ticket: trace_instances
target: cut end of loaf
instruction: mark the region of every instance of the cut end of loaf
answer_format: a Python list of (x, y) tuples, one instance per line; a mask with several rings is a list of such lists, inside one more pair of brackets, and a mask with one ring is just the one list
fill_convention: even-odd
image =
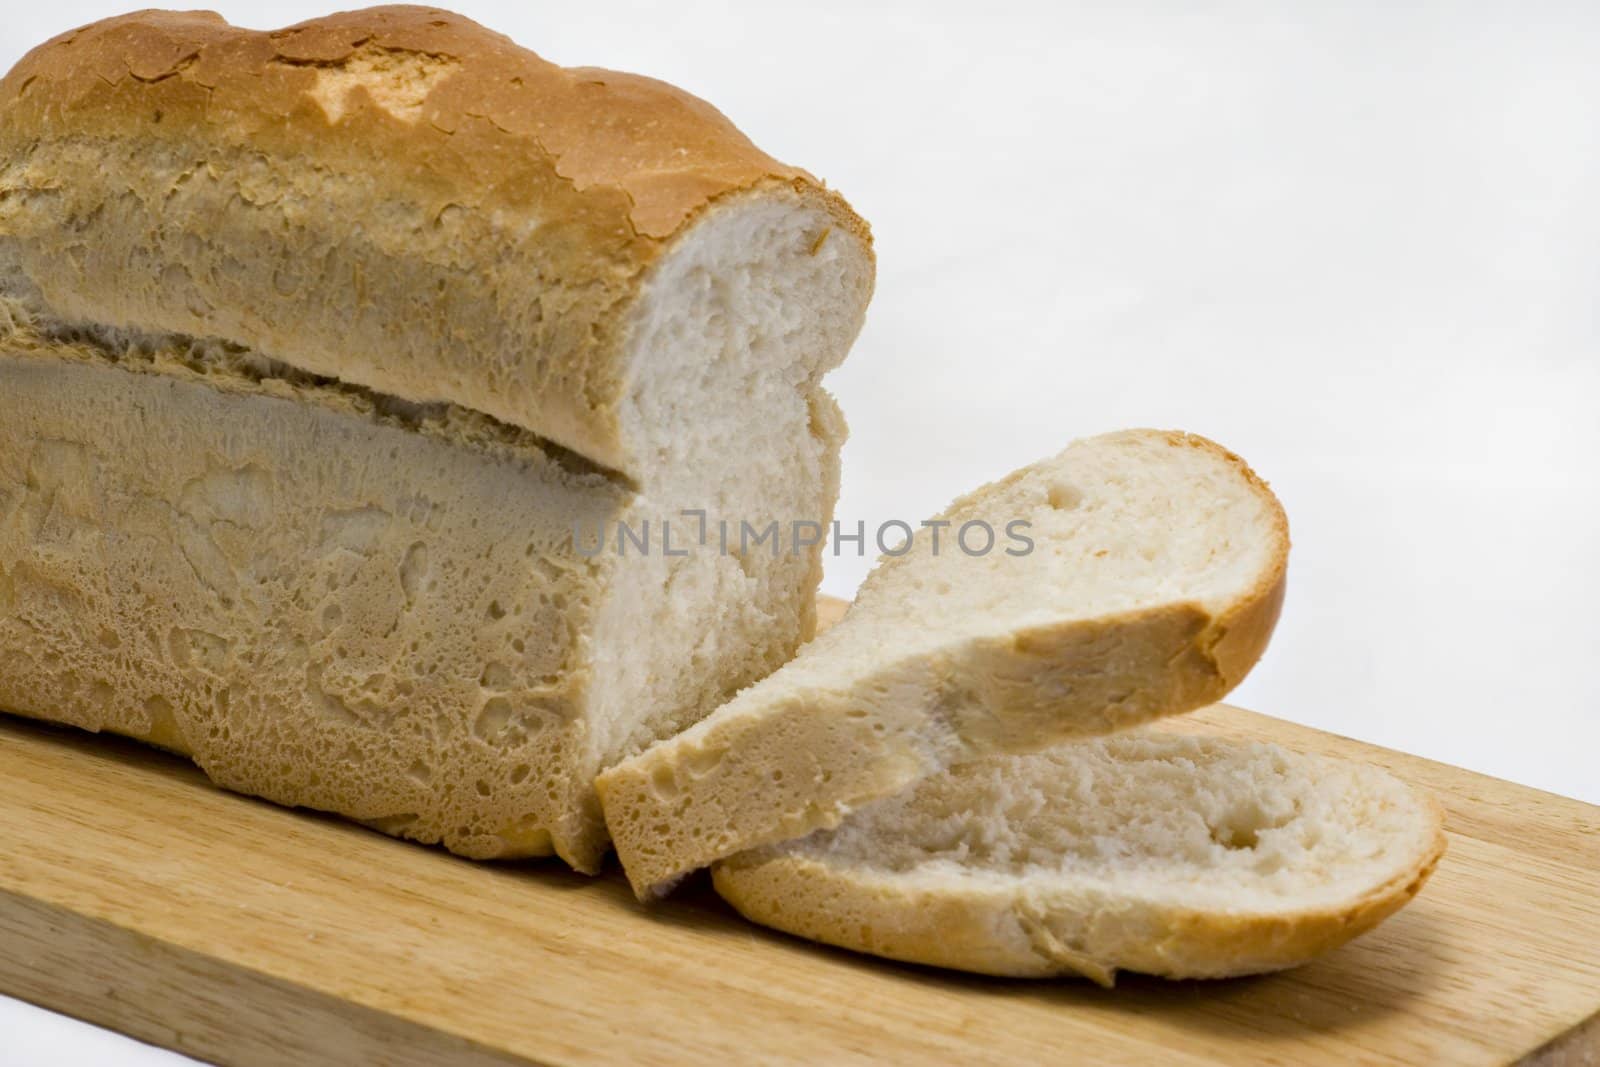
[(1373, 927), (1416, 895), (1445, 849), (1440, 813), (1433, 801), (1374, 768), (1258, 744), (1140, 732), (1028, 755), (989, 757), (922, 781), (905, 794), (861, 809), (834, 830), (734, 857), (715, 868), (716, 887), (747, 917), (790, 933), (889, 958), (998, 975), (1034, 977), (1077, 973), (1109, 985), (1118, 969), (1178, 978), (1214, 978), (1272, 971), (1304, 963)]

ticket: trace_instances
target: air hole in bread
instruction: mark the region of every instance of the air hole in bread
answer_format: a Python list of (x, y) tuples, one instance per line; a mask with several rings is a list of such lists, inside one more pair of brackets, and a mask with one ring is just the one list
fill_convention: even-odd
[(1291, 816), (1287, 814), (1275, 818), (1257, 805), (1233, 808), (1225, 817), (1209, 827), (1211, 839), (1229, 850), (1242, 850), (1255, 849), (1260, 843), (1260, 835), (1267, 830), (1278, 829), (1287, 824)]
[(512, 716), (511, 702), (506, 697), (494, 697), (486, 701), (475, 722), (473, 729), (476, 736), (482, 740), (493, 743), (501, 743)]
[(1238, 850), (1255, 848), (1259, 843), (1259, 834), (1255, 828), (1247, 826), (1222, 826), (1211, 828), (1211, 839), (1226, 848)]
[(1063, 481), (1054, 481), (1047, 488), (1047, 499), (1050, 506), (1057, 510), (1072, 510), (1079, 506), (1083, 499), (1083, 492), (1075, 486)]

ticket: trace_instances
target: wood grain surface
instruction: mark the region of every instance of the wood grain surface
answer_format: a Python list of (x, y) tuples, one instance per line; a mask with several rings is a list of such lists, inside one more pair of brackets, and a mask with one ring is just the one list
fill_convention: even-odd
[(1448, 810), (1449, 853), (1416, 902), (1375, 931), (1322, 960), (1284, 975), (1209, 983), (1171, 983), (1125, 975), (1111, 992), (1082, 981), (1000, 981), (892, 964), (805, 943), (742, 923), (699, 879), (654, 909), (637, 905), (617, 871), (589, 880), (556, 862), (481, 866), (332, 819), (220, 792), (186, 761), (130, 743), (0, 717), (0, 990), (198, 1057), (229, 1063), (858, 1063), (1337, 1064), (1600, 1064), (1600, 808), (1220, 705), (1173, 725), (1373, 761), (1438, 794)]

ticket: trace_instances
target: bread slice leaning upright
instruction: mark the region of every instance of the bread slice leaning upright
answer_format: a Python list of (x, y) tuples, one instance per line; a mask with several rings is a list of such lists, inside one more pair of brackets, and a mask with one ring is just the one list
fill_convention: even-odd
[(960, 499), (918, 531), (908, 550), (879, 563), (843, 620), (785, 665), (689, 729), (604, 772), (597, 782), (608, 826), (635, 892), (644, 898), (666, 891), (686, 873), (737, 853), (836, 826), (854, 809), (956, 764), (990, 753), (1028, 752), (1061, 740), (1102, 735), (1217, 701), (1239, 682), (1264, 650), (1282, 603), (1288, 548), (1287, 522), (1276, 498), (1240, 459), (1207, 439), (1144, 429), (1091, 438)]
[(752, 921), (826, 943), (900, 960), (1021, 978), (1078, 973), (1108, 986), (1119, 969), (1176, 978), (1213, 978), (1272, 971), (1300, 964), (1368, 930), (1414, 897), (1445, 849), (1438, 806), (1381, 770), (1335, 759), (1293, 753), (1272, 745), (1139, 730), (1031, 754), (988, 756), (920, 781), (905, 793), (864, 807), (834, 829), (734, 856), (713, 868), (717, 890)]

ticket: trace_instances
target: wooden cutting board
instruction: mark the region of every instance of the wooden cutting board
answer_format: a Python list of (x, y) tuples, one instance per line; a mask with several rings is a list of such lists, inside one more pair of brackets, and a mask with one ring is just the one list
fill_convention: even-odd
[(594, 880), (555, 863), (481, 866), (322, 816), (290, 811), (216, 790), (189, 763), (132, 743), (0, 718), (0, 991), (190, 1054), (229, 1063), (721, 1064), (767, 1062), (1287, 1064), (1410, 1063), (1567, 1065), (1600, 1063), (1600, 808), (1220, 705), (1174, 727), (1271, 741), (1375, 762), (1438, 794), (1448, 810), (1449, 852), (1419, 899), (1388, 923), (1327, 958), (1288, 974), (1212, 983), (1171, 983), (1125, 975), (1111, 992), (1082, 981), (998, 981), (886, 963), (789, 939), (742, 922), (699, 881), (656, 908), (638, 906), (616, 871)]

